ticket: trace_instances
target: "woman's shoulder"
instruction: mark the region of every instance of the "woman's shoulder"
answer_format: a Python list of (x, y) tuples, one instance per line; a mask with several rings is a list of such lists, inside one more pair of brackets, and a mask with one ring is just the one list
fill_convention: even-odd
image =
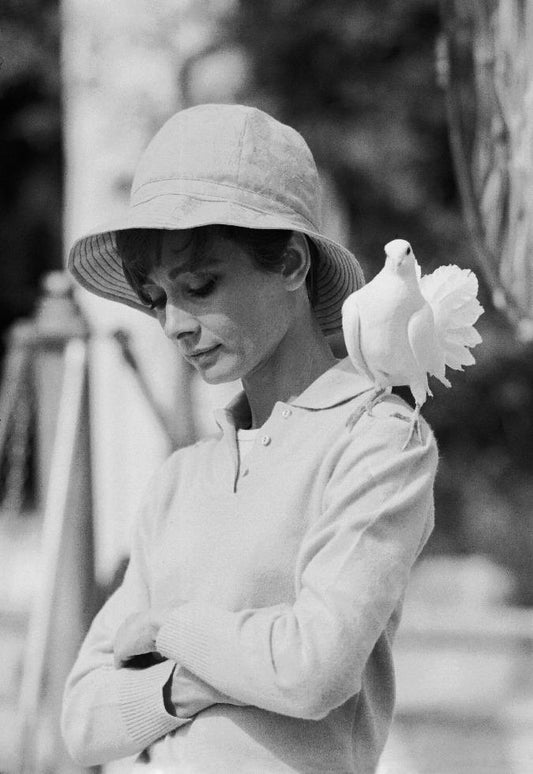
[(202, 466), (209, 465), (212, 452), (220, 440), (220, 436), (213, 434), (174, 451), (161, 463), (156, 467), (144, 489), (144, 493), (139, 510), (137, 520), (138, 526), (151, 532), (165, 519), (175, 498), (179, 494), (181, 486), (189, 486), (193, 475), (197, 475)]
[(210, 456), (217, 447), (221, 439), (221, 432), (215, 432), (198, 439), (192, 443), (174, 450), (166, 459), (159, 468), (159, 476), (163, 479), (168, 476), (173, 476), (183, 468), (191, 464), (197, 464), (199, 460)]
[(394, 394), (386, 394), (373, 405), (363, 398), (354, 402), (353, 411), (346, 406), (347, 416), (346, 423), (350, 440), (349, 445), (354, 453), (363, 455), (370, 450), (382, 448), (390, 453), (411, 452), (433, 456), (436, 451), (436, 442), (432, 429), (421, 414), (416, 415), (414, 408), (401, 397)]
[(174, 450), (156, 469), (152, 477), (149, 487), (152, 491), (156, 491), (163, 494), (169, 490), (175, 489), (177, 482), (188, 476), (191, 470), (197, 470), (200, 465), (209, 464), (209, 459), (220, 440), (220, 434), (212, 434), (183, 447)]

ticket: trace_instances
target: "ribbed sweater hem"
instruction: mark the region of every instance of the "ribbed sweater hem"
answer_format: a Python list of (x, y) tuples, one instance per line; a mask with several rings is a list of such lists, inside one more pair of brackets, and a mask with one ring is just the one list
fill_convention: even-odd
[(147, 746), (157, 739), (189, 721), (172, 716), (166, 711), (163, 700), (163, 687), (171, 676), (175, 663), (167, 660), (142, 670), (124, 668), (116, 672), (116, 677), (119, 681), (119, 694), (120, 706), (126, 728), (131, 737), (137, 744)]
[[(224, 659), (224, 652), (233, 652), (230, 642), (233, 628), (231, 624), (234, 616), (231, 612), (190, 603), (186, 603), (170, 613), (161, 627), (156, 640), (156, 647), (162, 655), (182, 664), (195, 673), (202, 679), (208, 682), (220, 671), (220, 661)], [(213, 671), (212, 658), (214, 642), (219, 657), (216, 669)]]

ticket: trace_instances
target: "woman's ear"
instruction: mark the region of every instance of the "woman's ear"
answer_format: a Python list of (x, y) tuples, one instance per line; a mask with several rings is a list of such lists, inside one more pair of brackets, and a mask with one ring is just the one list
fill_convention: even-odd
[(293, 232), (285, 250), (282, 274), (287, 289), (293, 291), (305, 285), (306, 278), (310, 268), (310, 252), (308, 243), (306, 238), (301, 232)]

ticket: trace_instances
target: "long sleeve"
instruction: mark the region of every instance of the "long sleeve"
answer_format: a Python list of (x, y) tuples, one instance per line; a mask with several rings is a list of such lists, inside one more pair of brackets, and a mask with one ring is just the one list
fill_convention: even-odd
[(116, 630), (125, 617), (141, 608), (137, 607), (130, 572), (124, 583), (106, 603), (94, 620), (67, 681), (65, 689), (61, 723), (64, 740), (72, 758), (81, 765), (90, 766), (138, 753), (155, 740), (184, 722), (166, 711), (163, 699), (163, 688), (172, 675), (175, 662), (166, 660), (145, 668), (115, 668), (113, 662), (113, 641)]
[[(90, 766), (139, 753), (156, 740), (174, 729), (190, 721), (195, 714), (213, 704), (231, 700), (206, 684), (172, 660), (167, 659), (143, 668), (124, 667), (116, 669), (113, 662), (113, 642), (118, 628), (128, 615), (150, 608), (150, 600), (148, 579), (153, 527), (150, 531), (150, 516), (154, 516), (155, 505), (147, 496), (134, 531), (130, 559), (123, 583), (104, 605), (93, 621), (65, 686), (61, 723), (63, 736), (71, 757), (81, 765)], [(168, 712), (165, 705), (163, 689), (170, 682), (174, 713)]]
[(212, 686), (244, 702), (273, 712), (301, 718), (320, 719), (360, 691), (363, 673), (372, 650), (405, 593), (410, 569), (431, 531), (433, 522), (433, 484), (437, 461), (436, 445), (430, 430), (423, 424), (423, 441), (414, 440), (404, 451), (403, 447), (408, 430), (407, 419), (377, 405), (372, 416), (363, 416), (357, 424), (357, 432), (336, 462), (324, 490), (321, 514), (308, 528), (299, 552), (295, 577), (297, 593), (293, 604), (278, 604), (268, 607), (229, 611), (207, 603), (189, 602), (169, 612), (158, 634), (157, 647), (162, 654), (177, 661)]

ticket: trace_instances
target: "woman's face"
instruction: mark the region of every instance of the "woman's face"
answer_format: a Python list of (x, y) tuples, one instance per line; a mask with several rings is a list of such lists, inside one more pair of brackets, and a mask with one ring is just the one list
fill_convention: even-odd
[(184, 358), (194, 366), (206, 382), (215, 384), (244, 378), (268, 362), (277, 349), (291, 325), (293, 305), (290, 292), (287, 288), (281, 273), (268, 273), (257, 268), (245, 251), (235, 242), (220, 238), (214, 239), (196, 256), (191, 231), (165, 231), (162, 238), (160, 261), (153, 264), (142, 287), (143, 293), (150, 299), (164, 332), (177, 346)]

